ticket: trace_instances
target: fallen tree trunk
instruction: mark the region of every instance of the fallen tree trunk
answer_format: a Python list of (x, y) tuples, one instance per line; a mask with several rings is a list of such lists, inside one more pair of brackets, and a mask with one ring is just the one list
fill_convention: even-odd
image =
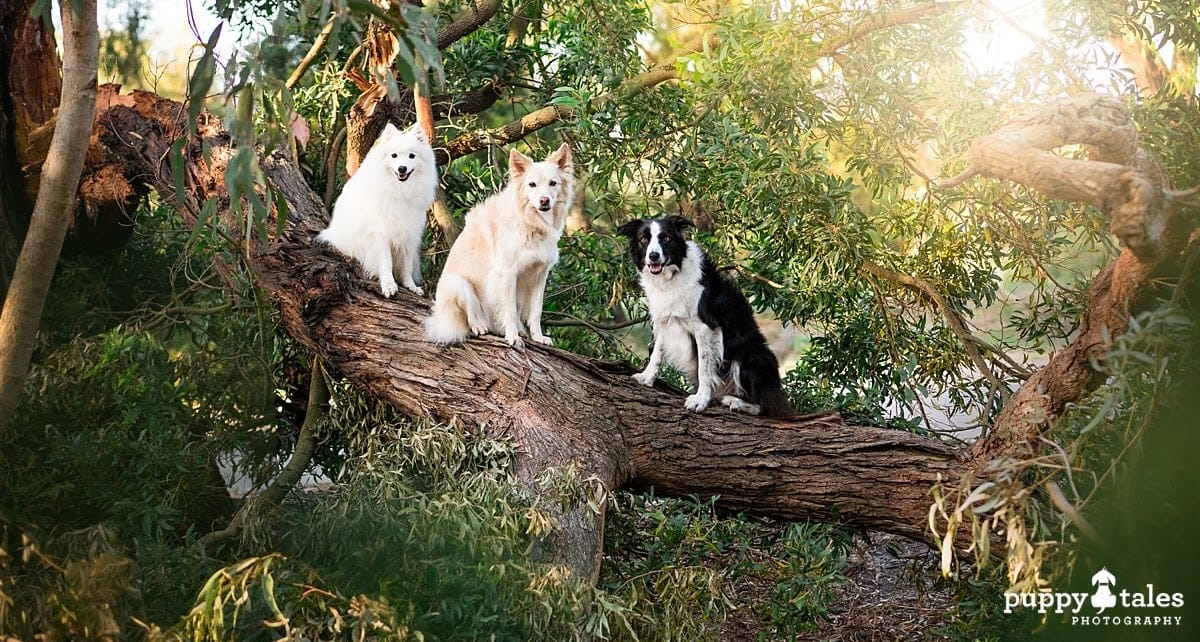
[[(285, 156), (267, 154), (261, 160), (266, 178), (289, 202), (284, 233), (264, 248), (254, 242), (247, 263), (257, 283), (279, 307), (283, 328), (335, 370), (411, 416), (443, 420), (459, 417), (512, 440), (518, 450), (515, 464), (521, 477), (530, 481), (549, 468), (573, 464), (585, 475), (593, 476), (608, 489), (653, 487), (659, 495), (719, 495), (718, 506), (784, 518), (836, 521), (926, 539), (930, 488), (940, 481), (954, 483), (967, 469), (961, 451), (928, 437), (892, 430), (848, 425), (834, 412), (783, 422), (731, 413), (718, 406), (699, 415), (683, 409), (683, 394), (661, 386), (651, 391), (630, 379), (630, 366), (586, 359), (564, 351), (537, 346), (515, 351), (498, 338), (474, 339), (463, 345), (446, 348), (424, 341), (420, 324), (428, 313), (429, 302), (405, 292), (388, 301), (357, 281), (351, 265), (311, 242), (328, 219), (320, 200)], [(201, 141), (192, 141), (185, 149), (186, 193), (176, 195), (168, 158), (171, 143), (186, 131), (178, 105), (152, 94), (135, 92), (131, 101), (115, 105), (100, 117), (108, 150), (135, 169), (194, 226), (203, 203), (214, 198), (230, 232), (237, 234), (223, 178), (226, 164), (235, 151), (214, 118), (201, 118), (200, 135), (212, 161), (208, 166), (201, 159)], [(598, 566), (602, 520), (590, 526), (582, 515), (566, 515), (580, 527), (567, 530), (557, 545), (560, 559), (575, 561), (578, 572), (593, 576)]]
[[(570, 465), (608, 488), (652, 489), (662, 496), (717, 496), (719, 507), (788, 519), (836, 521), (927, 540), (931, 488), (970, 490), (991, 461), (1022, 454), (1069, 403), (1092, 391), (1101, 379), (1093, 364), (1149, 293), (1151, 271), (1163, 258), (1178, 254), (1178, 218), (1166, 214), (1164, 234), (1132, 235), (1129, 239), (1160, 241), (1139, 246), (1146, 262), (1127, 248), (1119, 260), (1096, 277), (1081, 334), (1015, 393), (990, 432), (972, 452), (915, 434), (846, 424), (835, 412), (811, 415), (784, 422), (730, 413), (719, 407), (697, 414), (683, 410), (681, 393), (662, 387), (650, 391), (631, 380), (631, 366), (591, 360), (564, 351), (536, 346), (514, 351), (498, 338), (473, 339), (463, 346), (440, 347), (425, 341), (420, 327), (430, 303), (405, 291), (389, 301), (355, 277), (352, 265), (311, 242), (329, 219), (321, 201), (283, 154), (260, 154), (263, 175), (287, 202), (289, 212), (281, 233), (263, 247), (255, 237), (245, 244), (239, 217), (232, 214), (223, 174), (235, 150), (214, 117), (202, 115), (197, 139), (184, 146), (184, 191), (176, 194), (169, 161), (171, 144), (186, 131), (178, 103), (138, 91), (126, 100), (116, 101), (98, 119), (107, 151), (175, 205), (188, 224), (195, 225), (204, 202), (216, 202), (216, 217), (239, 245), (249, 248), (245, 261), (256, 282), (278, 306), (283, 328), (338, 372), (409, 415), (444, 421), (457, 417), (511, 440), (517, 448), (516, 471), (531, 486), (548, 469)], [(565, 512), (554, 544), (558, 560), (574, 562), (576, 572), (595, 577), (601, 553), (603, 522), (580, 509)], [(1127, 220), (1153, 221), (1154, 212), (1138, 212), (1128, 204), (1170, 201), (1172, 192), (1165, 199), (1105, 199), (1105, 203), (1118, 203)], [(1015, 125), (999, 131), (1003, 143), (1021, 130)], [(1121, 149), (1139, 159), (1135, 141)], [(981, 163), (970, 174), (994, 172)], [(983, 146), (973, 159), (989, 159)], [(967, 542), (970, 534), (958, 533), (957, 541)], [(1103, 150), (1105, 164), (1117, 160)], [(1114, 109), (1102, 99), (1096, 107)]]

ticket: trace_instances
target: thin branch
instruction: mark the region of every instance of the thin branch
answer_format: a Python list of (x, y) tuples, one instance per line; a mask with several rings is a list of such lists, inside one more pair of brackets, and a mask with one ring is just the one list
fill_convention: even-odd
[(612, 331), (627, 328), (648, 322), (648, 317), (643, 316), (622, 321), (606, 322), (595, 322), (587, 321), (565, 313), (549, 312), (561, 318), (543, 320), (543, 325), (550, 327), (584, 327), (598, 331)]
[(970, 359), (975, 366), (988, 380), (995, 390), (1005, 398), (1008, 394), (1008, 389), (992, 372), (979, 349), (981, 341), (975, 337), (958, 311), (953, 308), (942, 294), (929, 282), (919, 278), (884, 268), (870, 261), (863, 260), (862, 271), (910, 289), (930, 300), (943, 316), (949, 329), (960, 339)]
[(288, 89), (293, 89), (315, 61), (317, 57), (326, 47), (336, 27), (338, 14), (336, 7), (331, 10), (330, 16), (310, 48), (289, 77), (285, 84)]
[(245, 529), (249, 520), (266, 509), (278, 506), (301, 478), (310, 463), (317, 444), (316, 426), (324, 415), (323, 407), (329, 400), (328, 384), (320, 360), (314, 356), (311, 370), (309, 393), (305, 417), (302, 423), (293, 454), (275, 479), (264, 491), (244, 502), (225, 529), (208, 533), (199, 540), (200, 547), (210, 552), (218, 545), (238, 537)]
[[(326, 174), (326, 187), (323, 201), (327, 211), (333, 206), (333, 196), (334, 188), (337, 182), (335, 174), (341, 149), (346, 139), (347, 131), (345, 125), (339, 128), (332, 141), (327, 153), (325, 166)], [(343, 119), (339, 114), (339, 122)]]
[(1069, 502), (1058, 485), (1052, 481), (1047, 481), (1046, 486), (1052, 504), (1077, 527), (1082, 534), (1095, 543), (1104, 543), (1094, 528)]
[[(548, 105), (527, 114), (519, 119), (495, 128), (470, 132), (447, 142), (436, 151), (439, 165), (450, 161), (489, 147), (509, 144), (545, 127), (577, 115), (574, 109), (560, 105)], [(598, 106), (618, 97), (641, 91), (678, 77), (678, 73), (673, 65), (663, 65), (651, 69), (625, 81), (616, 89), (594, 99), (593, 103)]]
[(926, 18), (939, 16), (968, 3), (963, 0), (923, 4), (895, 11), (873, 13), (865, 18), (848, 33), (824, 42), (818, 52), (818, 56), (823, 57), (833, 55), (848, 45), (856, 42), (876, 32), (900, 25), (914, 23)]
[(980, 171), (972, 167), (968, 168), (956, 175), (943, 181), (935, 181), (931, 182), (932, 189), (947, 190), (956, 187), (975, 177), (980, 175)]

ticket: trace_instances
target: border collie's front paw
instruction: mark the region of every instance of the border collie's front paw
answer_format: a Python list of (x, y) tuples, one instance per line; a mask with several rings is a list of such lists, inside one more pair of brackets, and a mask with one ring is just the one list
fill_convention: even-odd
[(381, 281), (380, 287), (382, 295), (386, 298), (390, 298), (398, 292), (398, 287), (395, 282), (387, 283), (382, 283)]
[(422, 296), (426, 295), (422, 287), (415, 285), (407, 285), (404, 287), (418, 296)]
[(507, 343), (513, 348), (522, 349), (524, 348), (524, 341), (516, 334), (507, 334), (504, 338)]
[(700, 412), (707, 408), (712, 397), (698, 393), (688, 396), (685, 402), (685, 408), (693, 411)]
[(553, 346), (553, 340), (549, 337), (543, 334), (544, 335), (537, 335), (530, 337), (533, 341), (539, 344), (547, 346)]
[(654, 384), (656, 377), (656, 373), (645, 371), (632, 375), (632, 378), (639, 383), (645, 386), (652, 387)]
[(478, 325), (470, 327), (470, 332), (475, 336), (482, 336), (488, 333), (488, 326), (484, 325)]

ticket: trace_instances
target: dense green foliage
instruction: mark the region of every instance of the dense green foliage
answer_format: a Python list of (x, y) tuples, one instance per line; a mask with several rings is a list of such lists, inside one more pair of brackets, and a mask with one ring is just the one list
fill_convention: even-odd
[[(575, 114), (517, 144), (540, 157), (566, 139), (575, 150), (584, 207), (564, 239), (548, 290), (547, 315), (556, 344), (583, 354), (636, 361), (646, 354), (645, 308), (612, 227), (630, 218), (678, 211), (698, 220), (698, 238), (764, 315), (795, 331), (785, 383), (802, 410), (842, 408), (848, 420), (919, 431), (986, 424), (1008, 391), (1075, 332), (1089, 281), (1118, 251), (1099, 213), (996, 181), (976, 180), (950, 192), (930, 189), (930, 179), (958, 172), (971, 139), (1050, 99), (1098, 88), (1128, 97), (1146, 146), (1180, 187), (1200, 184), (1200, 119), (1195, 96), (1196, 9), (1188, 2), (1047, 2), (1047, 35), (1005, 66), (990, 68), (964, 54), (964, 45), (1003, 24), (988, 7), (964, 5), (850, 36), (868, 13), (893, 9), (894, 3), (504, 1), (498, 16), (433, 60), (427, 44), (431, 16), (407, 8), (400, 81), (421, 74), (420, 53), (438, 92), (461, 93), (494, 81), (503, 95), (491, 108), (438, 123), (441, 138), (505, 123), (549, 103), (570, 107)], [(113, 255), (74, 257), (60, 267), (12, 444), (0, 453), (0, 632), (26, 638), (273, 639), (283, 634), (312, 639), (717, 639), (734, 618), (760, 639), (787, 639), (822, 626), (837, 598), (858, 533), (826, 525), (784, 523), (716, 512), (710, 497), (681, 501), (621, 493), (606, 496), (572, 470), (554, 471), (536, 495), (520, 485), (510, 469), (511, 447), (469, 426), (412, 423), (339, 381), (319, 427), (321, 484), (254, 518), (239, 540), (205, 553), (197, 542), (232, 512), (222, 474), (256, 490), (268, 483), (291, 450), (303, 412), (310, 358), (276, 328), (270, 307), (247, 283), (222, 284), (212, 266), (218, 258), (240, 279), (239, 254), (212, 225), (186, 231), (168, 207), (148, 206), (129, 245)], [(1047, 506), (1042, 484), (1054, 480), (1081, 511), (1138, 503), (1124, 484), (1131, 457), (1160, 413), (1181, 413), (1177, 398), (1188, 298), (1165, 283), (1160, 306), (1139, 318), (1106, 362), (1109, 384), (1073, 408), (1051, 432), (1054, 442), (1011, 471), (1021, 488), (1005, 499), (1006, 525), (1019, 529), (1026, 572), (1066, 577), (1076, 557), (1076, 526)], [(223, 74), (241, 109), (217, 102), (244, 153), (230, 185), (254, 186), (254, 144), (285, 145), (293, 109), (313, 132), (298, 159), (319, 195), (340, 186), (338, 159), (327, 157), (357, 92), (341, 73), (369, 15), (361, 2), (218, 0), (216, 7), (250, 52)], [(539, 560), (539, 546), (560, 504), (594, 506), (608, 501), (605, 571), (594, 588)], [(941, 587), (957, 601), (935, 633), (951, 637), (1020, 636), (1031, 622), (997, 614), (997, 592), (1018, 578), (991, 567)], [(507, 150), (494, 148), (457, 160), (442, 171), (447, 204), (457, 217), (503, 184)], [(919, 278), (938, 291), (1005, 360), (989, 352), (983, 374), (928, 299), (863, 269), (867, 263)], [(1098, 42), (1128, 33), (1174, 51), (1168, 80), (1150, 92)], [(349, 12), (304, 80), (291, 91), (282, 82), (338, 7)], [(635, 91), (622, 84), (660, 63), (675, 67), (679, 80)], [(429, 232), (426, 274), (436, 275), (447, 250), (439, 232)], [(448, 0), (435, 5), (442, 25), (473, 2)], [(113, 34), (110, 54), (140, 39)]]

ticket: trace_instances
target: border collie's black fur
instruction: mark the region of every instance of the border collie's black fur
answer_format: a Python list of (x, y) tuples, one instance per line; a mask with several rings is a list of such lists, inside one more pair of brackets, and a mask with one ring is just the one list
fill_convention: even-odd
[(639, 279), (646, 294), (654, 329), (655, 344), (645, 371), (634, 376), (641, 383), (651, 386), (664, 359), (689, 376), (697, 391), (684, 403), (690, 410), (703, 410), (715, 394), (733, 410), (775, 417), (787, 417), (796, 414), (782, 391), (777, 359), (770, 350), (754, 319), (749, 303), (734, 283), (720, 275), (698, 244), (685, 238), (683, 231), (693, 223), (682, 217), (672, 216), (661, 219), (629, 221), (618, 228), (617, 233), (630, 238), (630, 256), (639, 273)]

